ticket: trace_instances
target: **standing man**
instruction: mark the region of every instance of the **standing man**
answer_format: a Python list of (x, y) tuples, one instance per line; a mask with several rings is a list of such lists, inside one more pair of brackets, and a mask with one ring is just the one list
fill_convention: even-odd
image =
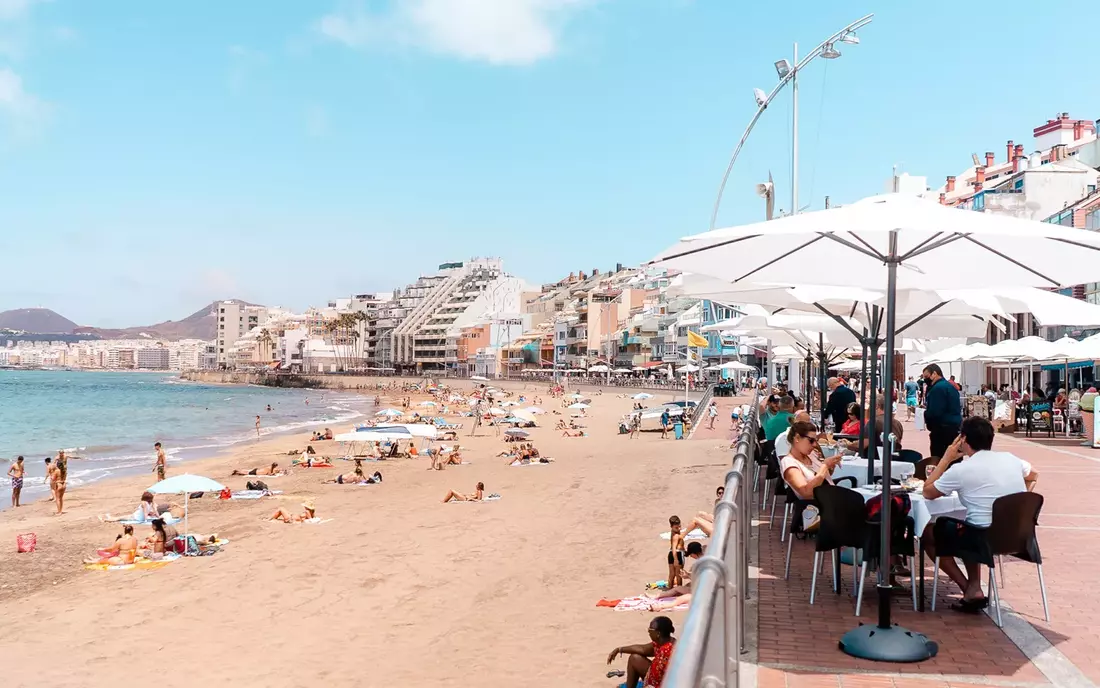
[(160, 442), (156, 442), (154, 446), (156, 451), (157, 457), (155, 463), (154, 470), (158, 477), (158, 481), (164, 480), (166, 475), (166, 455)]
[(849, 404), (857, 402), (855, 394), (840, 378), (832, 377), (827, 380), (827, 387), (830, 393), (824, 409), (825, 416), (832, 419), (834, 428), (842, 428), (848, 417), (847, 409)]
[(663, 411), (661, 415), (660, 420), (662, 429), (661, 439), (667, 438), (670, 425), (670, 415), (667, 406)]
[(962, 421), (961, 404), (958, 390), (954, 385), (943, 377), (941, 368), (936, 364), (931, 364), (923, 369), (922, 374), (926, 382), (925, 389), (925, 423), (930, 435), (930, 456), (943, 457), (946, 451), (957, 438)]
[(906, 402), (907, 416), (907, 420), (912, 420), (914, 416), (917, 404), (917, 397), (918, 385), (914, 380), (913, 376), (909, 376), (904, 385)]
[(57, 479), (55, 466), (52, 463), (52, 457), (46, 457), (44, 461), (46, 469), (46, 479), (49, 485), (51, 496), (49, 501), (56, 501), (56, 485)]
[(256, 415), (255, 420), (255, 427), (257, 439), (260, 435), (261, 418), (259, 415)]
[(20, 507), (19, 501), (25, 473), (24, 460), (24, 456), (18, 456), (14, 464), (9, 467), (8, 474), (11, 480), (12, 494), (12, 503), (13, 507)]

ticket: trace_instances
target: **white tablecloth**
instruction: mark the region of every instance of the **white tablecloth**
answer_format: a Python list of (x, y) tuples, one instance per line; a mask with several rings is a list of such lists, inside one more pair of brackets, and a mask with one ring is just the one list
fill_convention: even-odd
[[(855, 477), (857, 481), (857, 486), (864, 486), (867, 482), (868, 459), (855, 457), (843, 459), (841, 465), (836, 468), (833, 474), (834, 481), (839, 478), (850, 476)], [(914, 473), (914, 465), (907, 462), (891, 461), (891, 477), (899, 481)], [(875, 476), (882, 477), (882, 462), (876, 459), (875, 466)]]
[[(911, 506), (910, 516), (914, 518), (917, 538), (921, 537), (927, 525), (942, 516), (949, 516), (960, 519), (965, 518), (966, 510), (955, 494), (928, 501), (919, 493), (910, 494)], [(873, 495), (881, 494), (881, 489), (874, 489), (870, 487), (865, 487), (857, 490), (867, 502)]]

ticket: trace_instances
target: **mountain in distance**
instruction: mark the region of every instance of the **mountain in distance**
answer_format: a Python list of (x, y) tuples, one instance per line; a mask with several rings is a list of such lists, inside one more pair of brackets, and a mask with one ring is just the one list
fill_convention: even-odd
[[(215, 311), (216, 302), (213, 302), (183, 319), (178, 321), (171, 320), (149, 326), (114, 329), (75, 326), (74, 334), (92, 334), (104, 339), (129, 339), (144, 338), (142, 335), (155, 339), (172, 340), (191, 339), (212, 340), (216, 338), (217, 328), (217, 315)], [(237, 299), (231, 299), (246, 305), (256, 305)]]
[(47, 334), (71, 334), (78, 328), (77, 324), (49, 309), (41, 308), (23, 308), (4, 311), (0, 312), (0, 329), (4, 329)]

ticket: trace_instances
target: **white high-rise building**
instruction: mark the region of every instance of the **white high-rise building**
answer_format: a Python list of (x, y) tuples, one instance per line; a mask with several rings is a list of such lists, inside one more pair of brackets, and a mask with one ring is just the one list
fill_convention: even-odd
[(238, 301), (218, 301), (214, 305), (218, 322), (217, 336), (215, 341), (216, 349), (216, 362), (219, 367), (226, 367), (230, 350), (235, 343), (252, 329), (263, 325), (267, 320), (269, 312), (267, 307), (248, 305)]

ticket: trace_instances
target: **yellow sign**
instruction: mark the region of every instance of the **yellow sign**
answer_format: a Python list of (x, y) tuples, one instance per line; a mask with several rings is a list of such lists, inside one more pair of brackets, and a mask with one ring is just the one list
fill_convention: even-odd
[(692, 347), (698, 347), (705, 348), (709, 347), (709, 343), (707, 339), (696, 333), (690, 330), (687, 332), (688, 340), (688, 345)]

